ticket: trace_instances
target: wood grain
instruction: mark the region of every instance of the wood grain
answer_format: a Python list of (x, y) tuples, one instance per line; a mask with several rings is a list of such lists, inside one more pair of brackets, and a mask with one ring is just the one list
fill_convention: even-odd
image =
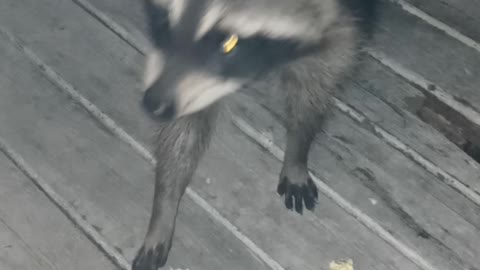
[(78, 269), (87, 269), (110, 270), (117, 269), (68, 219), (25, 175), (21, 173), (7, 157), (0, 152), (0, 268), (7, 270), (17, 270)]

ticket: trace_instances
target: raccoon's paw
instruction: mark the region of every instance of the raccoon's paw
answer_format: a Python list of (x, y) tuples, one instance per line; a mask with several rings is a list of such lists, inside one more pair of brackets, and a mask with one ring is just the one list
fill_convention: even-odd
[(165, 245), (161, 244), (153, 248), (148, 248), (148, 249), (144, 246), (139, 250), (132, 264), (132, 270), (157, 270), (165, 265), (167, 260), (168, 254), (168, 249)]
[(303, 205), (305, 205), (305, 208), (311, 211), (313, 211), (318, 199), (318, 191), (316, 186), (309, 175), (305, 168), (304, 172), (299, 173), (299, 170), (283, 170), (280, 176), (280, 180), (277, 189), (278, 194), (285, 197), (285, 206), (291, 210), (295, 207), (295, 211), (299, 213), (299, 214), (303, 214)]

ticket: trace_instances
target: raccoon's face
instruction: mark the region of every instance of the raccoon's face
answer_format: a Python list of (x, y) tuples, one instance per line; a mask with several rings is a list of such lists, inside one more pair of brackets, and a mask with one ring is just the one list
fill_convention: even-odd
[[(302, 54), (303, 43), (299, 41), (297, 30), (305, 32), (306, 28), (302, 25), (288, 25), (288, 22), (297, 23), (291, 20), (282, 21), (281, 18), (273, 18), (269, 25), (259, 19), (264, 15), (250, 18), (254, 21), (249, 21), (248, 13), (235, 10), (221, 4), (224, 1), (210, 0), (145, 0), (154, 48), (147, 58), (144, 82), (146, 89), (143, 100), (143, 107), (156, 118), (168, 121), (203, 109), (225, 96), (238, 90), (245, 84), (263, 73)], [(279, 25), (284, 29), (275, 32), (271, 29)], [(274, 21), (277, 25), (273, 26)]]

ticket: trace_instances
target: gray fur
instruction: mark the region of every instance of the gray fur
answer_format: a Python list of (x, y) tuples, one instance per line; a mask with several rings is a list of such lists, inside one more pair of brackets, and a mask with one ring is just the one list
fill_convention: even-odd
[(132, 270), (155, 270), (165, 264), (171, 247), (178, 207), (185, 190), (189, 183), (201, 157), (208, 146), (213, 129), (217, 112), (217, 105), (214, 105), (198, 113), (186, 116), (175, 121), (161, 125), (156, 139), (158, 146), (155, 153), (157, 160), (155, 183), (155, 190), (152, 214), (144, 244), (133, 263)]
[[(277, 86), (273, 95), (285, 97), (287, 136), (286, 153), (277, 189), (279, 194), (285, 197), (285, 206), (302, 214), (304, 207), (313, 211), (318, 195), (317, 188), (308, 175), (308, 156), (311, 144), (321, 127), (331, 102), (331, 95), (343, 79), (355, 66), (366, 33), (353, 15), (359, 13), (351, 7), (363, 7), (359, 2), (370, 5), (374, 0), (159, 0), (145, 0), (151, 26), (152, 39), (157, 51), (162, 51), (162, 64), (152, 70), (152, 64), (159, 61), (150, 61), (146, 82), (147, 89), (144, 99), (145, 106), (152, 117), (157, 118), (158, 107), (162, 108), (159, 114), (168, 116), (166, 121), (160, 121), (156, 153), (157, 160), (155, 194), (153, 209), (148, 232), (143, 246), (139, 251), (133, 263), (133, 270), (154, 270), (165, 265), (171, 245), (179, 203), (208, 144), (216, 120), (217, 104), (223, 95), (217, 95), (224, 90), (226, 95), (259, 78), (268, 80)], [(240, 68), (228, 75), (218, 72), (218, 65), (197, 65), (189, 60), (196, 42), (216, 27), (223, 30), (235, 31), (241, 38), (260, 35), (273, 40), (284, 40), (273, 47), (279, 54), (272, 53), (265, 63), (254, 62), (265, 66), (252, 73), (249, 65), (245, 72)], [(194, 111), (171, 111), (165, 114), (165, 100), (177, 106), (189, 95), (212, 101)], [(178, 32), (177, 45), (172, 47), (165, 45), (167, 37), (163, 32), (158, 15), (175, 9), (175, 15), (171, 24), (172, 32)], [(268, 20), (274, 21), (286, 20), (294, 29), (282, 29)], [(308, 47), (307, 53), (283, 55), (282, 52), (295, 52)], [(179, 8), (188, 6), (191, 1), (197, 1), (195, 9)], [(249, 19), (256, 22), (246, 25), (242, 30), (243, 21)], [(215, 88), (216, 96), (209, 98), (211, 88)], [(181, 16), (183, 12), (190, 12), (187, 18)], [(189, 74), (197, 74), (194, 81)], [(296, 46), (283, 46), (292, 43)]]

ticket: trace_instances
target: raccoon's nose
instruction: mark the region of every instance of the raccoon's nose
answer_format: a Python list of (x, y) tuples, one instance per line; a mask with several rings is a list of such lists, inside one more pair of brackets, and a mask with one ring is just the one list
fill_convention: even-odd
[(164, 97), (162, 98), (158, 97), (158, 95), (151, 91), (147, 91), (144, 96), (142, 101), (143, 107), (147, 112), (148, 114), (156, 119), (165, 120), (172, 120), (175, 116), (176, 112), (176, 108), (174, 100), (170, 98)]

